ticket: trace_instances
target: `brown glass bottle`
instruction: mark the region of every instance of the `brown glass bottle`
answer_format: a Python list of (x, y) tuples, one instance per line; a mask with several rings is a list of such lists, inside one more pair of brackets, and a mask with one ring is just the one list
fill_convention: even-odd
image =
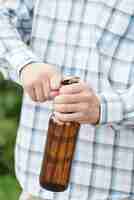
[[(54, 114), (51, 115), (49, 122), (48, 133), (47, 138), (46, 145), (44, 153), (41, 171), (40, 176), (40, 185), (44, 188), (51, 191), (56, 192), (64, 191), (67, 187), (69, 182), (72, 161), (76, 143), (78, 133), (80, 125), (80, 124), (76, 122), (64, 123), (58, 123), (55, 119)], [(72, 77), (74, 78), (69, 78), (64, 80), (61, 84), (66, 85), (76, 83), (79, 81), (78, 77)]]

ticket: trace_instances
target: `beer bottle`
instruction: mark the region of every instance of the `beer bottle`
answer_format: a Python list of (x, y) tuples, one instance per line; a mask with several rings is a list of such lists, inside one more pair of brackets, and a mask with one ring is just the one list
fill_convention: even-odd
[[(40, 176), (40, 185), (44, 188), (53, 192), (57, 192), (64, 191), (67, 187), (69, 183), (70, 174), (72, 161), (76, 143), (77, 139), (78, 132), (79, 130), (80, 124), (76, 122), (66, 122), (62, 123), (58, 122), (55, 118), (54, 114), (53, 112), (49, 120), (48, 132), (47, 137), (45, 149), (43, 159), (41, 171)], [(76, 83), (80, 82), (78, 77), (73, 77), (71, 78), (67, 78), (62, 81), (62, 85), (67, 85)]]

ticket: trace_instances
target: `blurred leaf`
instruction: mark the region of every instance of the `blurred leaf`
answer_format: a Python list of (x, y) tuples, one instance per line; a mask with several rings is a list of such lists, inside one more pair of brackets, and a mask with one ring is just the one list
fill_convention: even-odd
[(22, 88), (20, 87), (16, 84), (10, 81), (6, 80), (4, 80), (0, 73), (0, 174), (8, 174), (6, 173), (14, 174), (14, 148), (16, 137), (17, 129), (19, 118), (21, 106), (22, 92)]
[(14, 166), (14, 149), (16, 138), (17, 129), (19, 118), (21, 106), (22, 92), (22, 88), (20, 87), (16, 84), (10, 81), (4, 80), (0, 73), (0, 200), (18, 200), (20, 192), (21, 191), (18, 183), (15, 177)]
[[(4, 119), (0, 121), (0, 131), (1, 129), (0, 140), (0, 172), (3, 173), (9, 173), (13, 174), (14, 164), (13, 160), (14, 148), (16, 138), (17, 126), (16, 119)], [(4, 168), (4, 172), (3, 170)]]
[(13, 177), (8, 175), (6, 176), (0, 176), (0, 200), (18, 200), (21, 190), (15, 178), (16, 177)]

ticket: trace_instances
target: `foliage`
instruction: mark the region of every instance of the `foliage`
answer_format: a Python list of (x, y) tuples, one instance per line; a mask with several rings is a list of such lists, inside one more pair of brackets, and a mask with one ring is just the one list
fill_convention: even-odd
[(18, 200), (20, 193), (20, 189), (16, 181), (15, 177), (8, 175), (4, 176), (1, 176), (0, 179), (0, 200)]
[(16, 84), (10, 81), (4, 80), (0, 75), (0, 200), (9, 200), (7, 199), (13, 200), (17, 199), (19, 191), (19, 187), (18, 184), (15, 179), (14, 174), (14, 148), (16, 137), (17, 129), (19, 118), (21, 106), (22, 89)]

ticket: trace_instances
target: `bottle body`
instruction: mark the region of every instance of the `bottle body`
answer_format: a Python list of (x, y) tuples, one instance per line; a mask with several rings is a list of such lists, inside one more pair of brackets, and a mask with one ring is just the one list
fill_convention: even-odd
[(68, 186), (71, 168), (72, 161), (76, 143), (78, 133), (79, 129), (79, 124), (75, 122), (63, 123), (62, 124), (55, 121), (54, 115), (53, 114), (50, 118), (49, 123), (48, 134), (47, 138), (45, 151), (40, 176), (40, 185), (44, 188), (51, 191), (56, 192), (64, 191), (67, 187)]
[[(54, 114), (53, 113), (49, 120), (47, 139), (44, 153), (41, 171), (39, 179), (40, 183), (41, 186), (46, 189), (54, 192), (58, 192), (63, 191), (67, 188), (69, 181), (71, 169), (71, 166), (74, 153), (77, 139), (78, 132), (80, 127), (80, 124), (76, 122), (69, 122), (59, 123), (55, 118)], [(70, 77), (72, 78), (67, 78), (62, 81), (61, 85), (68, 85), (76, 83), (80, 82), (79, 81), (79, 77)]]

